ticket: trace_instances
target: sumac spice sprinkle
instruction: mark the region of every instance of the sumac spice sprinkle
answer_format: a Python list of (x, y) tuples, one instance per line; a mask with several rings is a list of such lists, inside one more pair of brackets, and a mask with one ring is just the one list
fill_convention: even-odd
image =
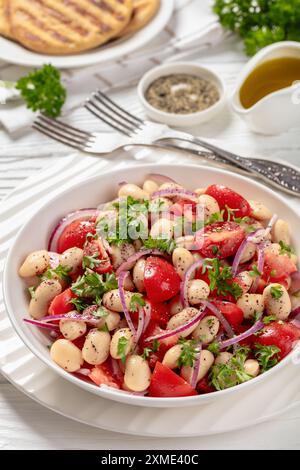
[(154, 107), (164, 112), (176, 114), (190, 114), (205, 110), (215, 104), (220, 98), (219, 91), (214, 83), (203, 78), (191, 75), (183, 74), (174, 74), (172, 75), (164, 76), (157, 79), (150, 85), (146, 92), (145, 96), (148, 102)]

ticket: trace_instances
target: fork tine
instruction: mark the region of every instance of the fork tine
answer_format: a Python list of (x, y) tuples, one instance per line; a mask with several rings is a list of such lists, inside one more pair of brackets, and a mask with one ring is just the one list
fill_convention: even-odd
[(92, 134), (88, 132), (78, 129), (63, 122), (58, 120), (49, 118), (44, 115), (39, 115), (37, 119), (44, 122), (49, 125), (63, 130), (69, 130), (69, 133), (74, 135), (75, 136), (80, 136), (88, 138), (93, 136), (92, 135)]
[(140, 127), (143, 125), (143, 121), (141, 119), (137, 118), (133, 115), (124, 109), (99, 90), (97, 90), (97, 91), (94, 95), (94, 97), (106, 107), (109, 109), (122, 119), (123, 119), (130, 124), (132, 124), (136, 127)]
[[(135, 132), (137, 128), (136, 124), (131, 123), (127, 121), (121, 115), (121, 119), (117, 118), (117, 113), (112, 109), (106, 106), (100, 99), (100, 98), (94, 95), (91, 99), (88, 100), (88, 103), (92, 104), (100, 112), (114, 123), (124, 128), (124, 130), (128, 131), (131, 133)], [(97, 104), (95, 101), (96, 99), (98, 102)]]
[(41, 132), (42, 132), (52, 139), (57, 140), (63, 143), (71, 146), (78, 149), (83, 149), (86, 141), (86, 139), (82, 139), (76, 138), (72, 135), (58, 131), (56, 128), (53, 128), (48, 125), (46, 125), (41, 122), (37, 120), (33, 123), (33, 127)]
[(32, 126), (34, 129), (50, 138), (68, 146), (69, 146), (78, 150), (82, 150), (81, 146), (79, 144), (75, 144), (71, 142), (66, 139), (64, 139), (52, 134), (52, 133), (48, 131), (38, 123), (34, 123)]
[(63, 125), (62, 127), (57, 126), (57, 124), (55, 120), (50, 120), (47, 122), (45, 122), (38, 117), (35, 121), (35, 124), (39, 124), (41, 128), (42, 128), (66, 140), (74, 141), (80, 145), (84, 145), (88, 138), (78, 135), (75, 134), (67, 128), (66, 129)]
[(102, 109), (98, 107), (95, 103), (91, 101), (87, 101), (84, 106), (89, 111), (93, 114), (99, 119), (106, 123), (109, 126), (113, 128), (124, 135), (128, 137), (130, 137), (133, 131), (128, 129), (127, 127), (125, 128), (121, 122), (121, 126), (116, 125), (119, 123), (115, 120), (115, 119), (108, 115), (109, 119), (111, 120), (107, 119), (102, 114), (107, 115), (107, 113), (104, 113)]

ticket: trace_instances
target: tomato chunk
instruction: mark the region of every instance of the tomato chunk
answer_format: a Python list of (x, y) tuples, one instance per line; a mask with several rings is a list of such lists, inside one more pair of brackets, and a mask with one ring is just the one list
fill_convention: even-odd
[(278, 354), (280, 359), (282, 359), (286, 356), (292, 351), (294, 343), (300, 338), (300, 331), (297, 327), (290, 323), (272, 322), (264, 327), (262, 331), (256, 338), (255, 342), (262, 345), (269, 346), (273, 345), (278, 347), (281, 350)]
[(221, 312), (226, 319), (230, 324), (231, 326), (235, 328), (239, 327), (242, 323), (244, 319), (243, 312), (236, 304), (229, 302), (214, 300), (213, 303)]
[(234, 222), (217, 222), (205, 227), (204, 232), (201, 233), (197, 241), (202, 245), (199, 251), (205, 257), (212, 258), (216, 257), (220, 259), (224, 259), (234, 255), (243, 241), (246, 235), (244, 229)]
[(148, 257), (146, 261), (144, 275), (144, 283), (147, 295), (150, 300), (157, 303), (166, 301), (178, 294), (180, 287), (181, 279), (171, 264), (165, 260), (158, 257)]
[(234, 217), (239, 218), (247, 217), (251, 215), (251, 208), (249, 203), (241, 195), (229, 188), (222, 185), (210, 185), (206, 190), (206, 194), (214, 198), (219, 203), (220, 210), (224, 210), (224, 216), (227, 221), (228, 213), (227, 208), (234, 209)]
[(71, 302), (72, 299), (76, 298), (76, 296), (72, 291), (70, 288), (64, 291), (53, 299), (49, 307), (48, 311), (49, 315), (58, 315), (62, 314), (67, 313), (75, 309), (74, 305)]
[(121, 388), (122, 383), (119, 376), (118, 376), (113, 372), (111, 364), (109, 360), (101, 364), (94, 367), (88, 377), (98, 386), (102, 385), (106, 385), (117, 389)]
[(91, 239), (86, 242), (84, 246), (84, 259), (87, 264), (86, 268), (87, 267), (100, 274), (111, 272), (113, 268), (109, 257), (100, 239)]
[(96, 234), (96, 225), (94, 219), (78, 219), (67, 226), (62, 233), (58, 241), (57, 246), (57, 252), (62, 253), (66, 250), (73, 247), (83, 248), (85, 243), (87, 234), (89, 233)]
[(282, 255), (278, 255), (274, 253), (266, 251), (265, 256), (265, 260), (264, 265), (263, 278), (268, 282), (277, 283), (281, 283), (293, 273), (297, 272), (297, 268), (291, 259), (286, 254)]
[(150, 385), (149, 390), (149, 396), (154, 397), (180, 397), (197, 395), (196, 390), (187, 382), (170, 369), (159, 362), (157, 362), (152, 376)]

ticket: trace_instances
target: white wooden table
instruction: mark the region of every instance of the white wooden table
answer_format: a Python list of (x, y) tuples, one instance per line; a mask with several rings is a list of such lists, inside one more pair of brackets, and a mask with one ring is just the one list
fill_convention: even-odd
[[(148, 439), (102, 431), (71, 421), (45, 409), (19, 392), (0, 375), (0, 449), (164, 449), (289, 449), (300, 449), (300, 406), (292, 411), (263, 424), (237, 432), (204, 438), (176, 439)], [(13, 139), (0, 129), (0, 195), (1, 199), (29, 176), (67, 154), (69, 149), (34, 132), (30, 132)], [(300, 128), (292, 130), (288, 133), (277, 137), (266, 137), (252, 134), (241, 120), (230, 111), (229, 107), (213, 121), (193, 130), (194, 133), (207, 138), (219, 139), (223, 144), (246, 154), (260, 154), (284, 159), (288, 162), (299, 165), (300, 151)], [(198, 57), (197, 61), (212, 68), (223, 76), (228, 86), (229, 93), (239, 72), (246, 60), (240, 44), (235, 40), (228, 40), (225, 44)], [(70, 122), (79, 127), (91, 130), (99, 128), (99, 123), (83, 109), (79, 109), (70, 117)], [(115, 97), (132, 111), (142, 114), (134, 89), (119, 92)], [(0, 77), (8, 78), (14, 67), (0, 62)]]

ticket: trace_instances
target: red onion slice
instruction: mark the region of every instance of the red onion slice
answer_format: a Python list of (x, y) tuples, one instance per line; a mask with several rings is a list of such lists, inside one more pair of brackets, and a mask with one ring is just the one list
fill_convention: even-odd
[(144, 308), (144, 313), (145, 317), (144, 322), (144, 328), (143, 332), (145, 332), (150, 322), (151, 318), (151, 304), (148, 302), (146, 302), (146, 304)]
[(291, 294), (295, 294), (296, 292), (300, 291), (300, 273), (299, 271), (294, 273), (291, 276), (291, 286), (289, 290)]
[(206, 312), (205, 313), (206, 305), (206, 301), (203, 301), (198, 313), (198, 314), (185, 324), (172, 330), (167, 330), (157, 335), (148, 337), (145, 341), (150, 342), (156, 340), (161, 340), (169, 338), (173, 336), (178, 335), (197, 323), (205, 316)]
[(202, 259), (197, 261), (193, 264), (190, 267), (186, 272), (184, 276), (183, 281), (181, 284), (180, 295), (180, 300), (182, 304), (185, 308), (189, 306), (188, 297), (188, 284), (191, 277), (195, 270), (203, 266), (204, 259), (203, 261)]
[(48, 323), (52, 321), (57, 321), (62, 319), (66, 320), (79, 321), (83, 321), (91, 324), (92, 325), (97, 326), (102, 320), (102, 318), (97, 318), (94, 316), (90, 314), (81, 314), (73, 312), (63, 314), (59, 315), (53, 315), (44, 317), (40, 320), (43, 322)]
[(23, 321), (26, 323), (31, 324), (38, 327), (46, 329), (54, 330), (58, 331), (59, 330), (59, 326), (57, 324), (53, 324), (42, 321), (31, 319), (24, 318)]
[(299, 319), (295, 319), (290, 322), (290, 323), (297, 327), (299, 330), (300, 328), (300, 321)]
[(127, 308), (124, 290), (124, 283), (125, 279), (129, 273), (129, 271), (124, 271), (122, 272), (121, 272), (118, 278), (118, 286), (120, 297), (121, 302), (124, 314), (128, 325), (134, 337), (135, 339), (137, 335), (137, 333), (134, 326), (129, 312)]
[(222, 325), (224, 329), (229, 337), (234, 337), (235, 335), (233, 330), (231, 326), (227, 320), (223, 315), (219, 309), (214, 305), (210, 302), (206, 301), (207, 307), (210, 311), (211, 310), (218, 319)]
[(77, 371), (75, 372), (78, 374), (85, 376), (89, 376), (91, 372), (91, 370), (86, 368), (82, 368)]
[[(260, 273), (263, 273), (265, 256), (265, 243), (264, 245), (263, 243), (258, 246), (258, 255), (257, 268)], [(254, 281), (252, 286), (251, 287), (250, 292), (252, 293), (256, 293), (259, 283), (261, 276), (257, 276)]]
[(60, 263), (60, 261), (59, 254), (55, 252), (49, 252), (50, 260), (50, 268), (53, 269), (57, 268)]
[(150, 179), (163, 183), (172, 183), (177, 184), (176, 181), (169, 177), (161, 174), (152, 173), (148, 175), (146, 179)]
[(151, 195), (151, 198), (164, 197), (173, 197), (177, 196), (186, 197), (190, 199), (193, 198), (191, 199), (199, 200), (197, 199), (197, 195), (195, 192), (181, 188), (169, 188), (171, 189), (159, 190), (155, 192)]
[(116, 272), (116, 276), (119, 276), (121, 272), (128, 271), (132, 269), (137, 261), (142, 257), (145, 256), (149, 255), (160, 256), (166, 256), (166, 254), (159, 250), (153, 249), (144, 249), (146, 250), (141, 250), (136, 253), (128, 258), (126, 262), (122, 263)]
[(232, 268), (232, 272), (233, 276), (236, 276), (238, 269), (239, 265), (240, 265), (243, 254), (247, 248), (250, 243), (251, 243), (248, 238), (244, 239), (237, 251), (233, 261)]
[(201, 363), (201, 356), (202, 344), (200, 343), (197, 347), (198, 353), (197, 353), (193, 367), (193, 370), (190, 385), (194, 388), (196, 388), (198, 376), (199, 371)]
[(62, 233), (67, 226), (71, 223), (77, 220), (81, 219), (85, 219), (87, 220), (94, 216), (97, 216), (99, 212), (97, 209), (92, 208), (90, 209), (82, 209), (72, 212), (68, 214), (59, 221), (54, 229), (51, 234), (48, 245), (48, 251), (55, 252), (57, 249), (57, 243)]
[(263, 322), (259, 320), (259, 321), (255, 323), (252, 327), (243, 333), (228, 340), (226, 340), (220, 343), (219, 346), (221, 350), (225, 349), (244, 340), (250, 336), (254, 334), (264, 327), (265, 325)]
[(145, 329), (145, 311), (141, 306), (139, 309), (138, 325), (136, 333), (135, 342), (137, 344), (142, 334)]
[(290, 319), (298, 319), (298, 314), (300, 317), (300, 305), (293, 310), (292, 311), (289, 316)]

